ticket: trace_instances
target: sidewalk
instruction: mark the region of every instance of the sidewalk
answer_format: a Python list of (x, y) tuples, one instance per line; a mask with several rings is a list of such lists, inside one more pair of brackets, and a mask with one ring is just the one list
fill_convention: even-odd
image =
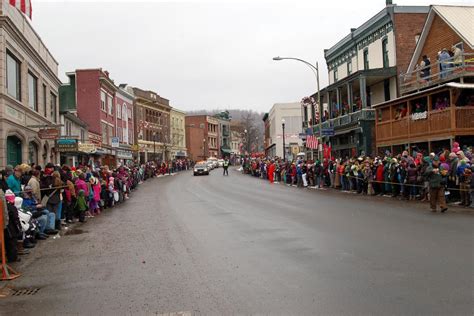
[[(319, 188), (307, 186), (309, 187), (300, 188), (315, 191), (328, 191), (336, 193), (337, 192), (344, 194), (354, 195), (360, 197), (367, 197), (380, 199), (387, 198), (395, 199), (401, 202), (421, 204), (427, 204), (430, 202), (423, 202), (418, 200), (410, 201), (404, 199), (399, 196), (395, 198), (389, 195), (382, 195), (384, 196), (377, 195), (373, 195), (359, 194), (354, 191), (343, 191), (339, 189), (326, 187)], [(460, 202), (455, 202), (451, 203), (447, 203), (449, 208), (448, 212), (474, 214), (474, 208), (470, 207), (466, 207), (460, 206)], [(294, 188), (298, 187), (295, 185), (291, 185), (280, 182), (275, 181), (274, 184), (278, 184), (289, 187)], [(241, 168), (234, 170), (245, 176), (252, 176), (247, 174), (243, 174)], [(264, 181), (268, 181), (261, 178), (256, 178)]]
[[(22, 275), (22, 271), (26, 271), (32, 264), (49, 254), (45, 251), (50, 248), (51, 244), (66, 236), (79, 235), (86, 233), (93, 227), (91, 226), (96, 219), (100, 219), (120, 210), (127, 207), (129, 202), (125, 201), (111, 208), (108, 208), (101, 212), (101, 214), (92, 218), (89, 218), (84, 222), (75, 221), (75, 222), (62, 227), (61, 231), (45, 240), (38, 241), (36, 248), (31, 249), (28, 255), (21, 256), (21, 261), (19, 262), (8, 263), (9, 266)], [(13, 295), (15, 292), (11, 289), (15, 289), (14, 285), (16, 281), (22, 279), (21, 275), (18, 279), (9, 281), (0, 281), (0, 299), (6, 297)], [(177, 173), (155, 176), (156, 179), (179, 175)], [(128, 201), (133, 200), (134, 193), (139, 192), (139, 187), (137, 190), (133, 191), (131, 196)], [(142, 185), (146, 183), (152, 183), (151, 178), (146, 181)]]

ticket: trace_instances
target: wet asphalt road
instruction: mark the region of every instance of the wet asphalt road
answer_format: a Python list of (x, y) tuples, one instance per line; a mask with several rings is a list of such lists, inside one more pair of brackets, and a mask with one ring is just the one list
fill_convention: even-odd
[(276, 315), (471, 315), (473, 311), (474, 279), (474, 218), (472, 214), (448, 213), (444, 215), (430, 213), (426, 204), (405, 203), (386, 198), (368, 198), (337, 192), (290, 188), (282, 185), (275, 185), (232, 171), (230, 177), (222, 177), (220, 168), (207, 176), (194, 177), (189, 173), (147, 181), (126, 203), (72, 230), (76, 233), (42, 243), (19, 267), (24, 276), (8, 284), (14, 288), (37, 287), (41, 289), (35, 296), (0, 298), (0, 314), (5, 315), (141, 315), (188, 311), (196, 315), (246, 315), (253, 314)]

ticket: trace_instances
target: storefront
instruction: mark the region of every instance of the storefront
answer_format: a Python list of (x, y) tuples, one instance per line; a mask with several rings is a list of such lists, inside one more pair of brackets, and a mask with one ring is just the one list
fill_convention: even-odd
[(121, 148), (116, 150), (117, 166), (124, 165), (128, 165), (132, 163), (133, 161), (133, 151), (132, 151), (130, 146), (128, 147), (122, 147), (121, 145)]
[(79, 156), (78, 149), (78, 143), (77, 139), (57, 139), (55, 147), (58, 152), (59, 152), (60, 156), (60, 161), (61, 165), (65, 164), (71, 166), (77, 166), (78, 164), (78, 154)]

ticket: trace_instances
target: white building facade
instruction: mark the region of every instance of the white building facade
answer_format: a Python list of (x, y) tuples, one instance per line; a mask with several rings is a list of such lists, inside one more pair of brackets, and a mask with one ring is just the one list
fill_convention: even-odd
[[(299, 135), (302, 131), (302, 119), (301, 102), (294, 102), (292, 103), (280, 103), (274, 104), (268, 114), (269, 134), (268, 146), (265, 150), (268, 156), (275, 157), (283, 157), (283, 140), (285, 140), (285, 157), (290, 160), (294, 158), (299, 152), (303, 151), (303, 142)], [(283, 134), (282, 120), (284, 120), (285, 130)]]
[(56, 151), (54, 137), (40, 137), (38, 133), (40, 128), (45, 128), (59, 136), (58, 125), (60, 121), (58, 99), (58, 90), (61, 83), (58, 77), (58, 64), (30, 23), (29, 18), (14, 7), (6, 0), (0, 0), (0, 48), (1, 52), (0, 59), (0, 168), (21, 163), (34, 163), (43, 165), (48, 162), (59, 163), (59, 155)]

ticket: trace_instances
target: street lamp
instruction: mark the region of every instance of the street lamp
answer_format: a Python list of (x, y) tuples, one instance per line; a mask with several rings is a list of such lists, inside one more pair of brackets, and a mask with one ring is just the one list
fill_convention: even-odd
[(283, 161), (286, 162), (286, 153), (285, 136), (285, 120), (283, 117), (282, 122), (283, 139)]
[[(317, 84), (317, 101), (319, 114), (319, 136), (321, 143), (322, 141), (322, 107), (320, 103), (321, 100), (320, 97), (319, 72), (319, 69), (318, 62), (314, 65), (304, 60), (298, 58), (288, 57), (282, 57), (278, 56), (273, 58), (274, 61), (289, 60), (295, 60), (303, 63), (307, 65), (313, 72), (316, 78)], [(313, 106), (312, 108), (312, 115), (313, 121), (315, 118), (315, 110)], [(318, 155), (321, 160), (322, 160), (321, 153), (318, 148), (319, 155)]]

